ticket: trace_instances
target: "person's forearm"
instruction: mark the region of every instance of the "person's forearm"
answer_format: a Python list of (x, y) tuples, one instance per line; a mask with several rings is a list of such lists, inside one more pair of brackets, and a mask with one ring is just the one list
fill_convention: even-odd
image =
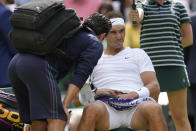
[(68, 90), (65, 97), (63, 102), (64, 108), (68, 108), (68, 107), (73, 99), (78, 93), (80, 89), (76, 86), (73, 84), (69, 84), (68, 89)]
[(160, 88), (158, 82), (154, 81), (148, 84), (144, 86), (149, 89), (150, 93), (150, 97), (154, 98), (157, 102), (158, 101), (158, 97), (160, 93)]
[(75, 107), (83, 106), (82, 105), (80, 102), (79, 98), (79, 94), (77, 94), (73, 100), (73, 103)]
[[(80, 92), (78, 92), (74, 98), (73, 101), (74, 106), (77, 107), (82, 106), (82, 102), (81, 104), (79, 97)], [(88, 84), (90, 83), (85, 83), (83, 87), (84, 88), (90, 85)], [(87, 81), (88, 81), (88, 80), (87, 79)], [(81, 90), (82, 90), (82, 89), (81, 88)]]
[(183, 48), (190, 46), (193, 44), (193, 38), (192, 27), (190, 23), (185, 23), (181, 24), (181, 30), (180, 28), (181, 35), (181, 39), (180, 37), (181, 43)]
[(193, 43), (192, 39), (188, 37), (181, 37), (181, 41), (182, 45), (183, 48), (191, 46)]

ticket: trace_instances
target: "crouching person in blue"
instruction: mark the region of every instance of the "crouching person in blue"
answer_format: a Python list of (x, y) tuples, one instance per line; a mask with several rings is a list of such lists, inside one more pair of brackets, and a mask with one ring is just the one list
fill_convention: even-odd
[[(78, 32), (70, 39), (66, 40), (61, 44), (60, 48), (66, 55), (68, 59), (64, 60), (61, 58), (54, 55), (38, 56), (26, 53), (17, 53), (11, 61), (9, 65), (9, 78), (13, 87), (18, 102), (21, 121), (25, 123), (32, 123), (31, 131), (45, 131), (46, 129), (49, 131), (63, 131), (66, 124), (69, 120), (69, 115), (67, 109), (74, 96), (78, 93), (80, 89), (83, 85), (92, 71), (98, 60), (101, 56), (103, 51), (103, 47), (101, 42), (107, 34), (111, 27), (111, 21), (101, 14), (95, 13), (90, 16), (85, 20), (83, 24), (83, 28)], [(69, 71), (74, 71), (74, 74), (70, 82), (66, 96), (62, 104), (61, 98), (61, 94), (58, 85), (58, 80), (66, 75)]]
[[(96, 89), (95, 94), (96, 101), (86, 105), (84, 108), (80, 122), (78, 127), (78, 131), (94, 131), (95, 129), (98, 131), (105, 131), (114, 129), (122, 127), (128, 128), (136, 130), (145, 130), (149, 129), (151, 131), (167, 131), (167, 127), (160, 105), (154, 100), (158, 100), (158, 96), (160, 92), (159, 84), (157, 80), (155, 72), (151, 61), (148, 55), (141, 49), (132, 49), (128, 47), (124, 48), (123, 45), (125, 34), (125, 24), (122, 15), (116, 12), (109, 12), (106, 16), (110, 19), (112, 23), (112, 27), (107, 37), (107, 47), (93, 70), (91, 77), (91, 82)], [(80, 103), (84, 103), (83, 98), (79, 96)], [(110, 97), (107, 96), (110, 94)]]

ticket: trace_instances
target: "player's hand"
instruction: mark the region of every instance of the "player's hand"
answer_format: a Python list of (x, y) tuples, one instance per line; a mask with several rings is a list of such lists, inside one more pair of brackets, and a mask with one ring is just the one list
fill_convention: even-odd
[(96, 91), (96, 95), (101, 94), (111, 94), (117, 96), (120, 92), (115, 90), (107, 89), (99, 89)]
[(121, 99), (133, 99), (138, 98), (138, 94), (136, 92), (132, 92), (128, 93), (124, 94), (125, 93), (117, 95), (118, 98)]

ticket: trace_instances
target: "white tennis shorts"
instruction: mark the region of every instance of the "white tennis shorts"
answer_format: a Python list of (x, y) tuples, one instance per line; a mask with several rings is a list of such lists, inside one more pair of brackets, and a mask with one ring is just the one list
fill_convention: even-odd
[(108, 112), (109, 112), (109, 130), (116, 129), (114, 128), (124, 127), (132, 129), (130, 123), (131, 125), (131, 120), (135, 111), (138, 106), (137, 104), (137, 106), (132, 108), (132, 109), (121, 111), (116, 110), (112, 107), (105, 103), (104, 103), (106, 107)]

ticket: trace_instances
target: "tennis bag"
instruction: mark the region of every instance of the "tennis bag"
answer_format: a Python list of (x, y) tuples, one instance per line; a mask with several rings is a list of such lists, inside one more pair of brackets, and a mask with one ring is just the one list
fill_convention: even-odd
[(9, 35), (11, 41), (15, 48), (20, 52), (24, 52), (31, 53), (37, 55), (44, 55), (55, 52), (60, 44), (62, 43), (63, 39), (67, 39), (70, 38), (79, 30), (81, 26), (81, 22), (80, 18), (76, 14), (75, 10), (66, 8), (62, 2), (63, 1), (53, 0), (43, 0), (37, 1), (33, 0), (16, 8), (13, 13), (13, 14), (10, 18), (10, 22), (13, 27)]
[(3, 92), (4, 91), (0, 91), (0, 130), (3, 131), (22, 131), (23, 129), (24, 123), (22, 123), (20, 122), (19, 113), (16, 100), (15, 95)]

